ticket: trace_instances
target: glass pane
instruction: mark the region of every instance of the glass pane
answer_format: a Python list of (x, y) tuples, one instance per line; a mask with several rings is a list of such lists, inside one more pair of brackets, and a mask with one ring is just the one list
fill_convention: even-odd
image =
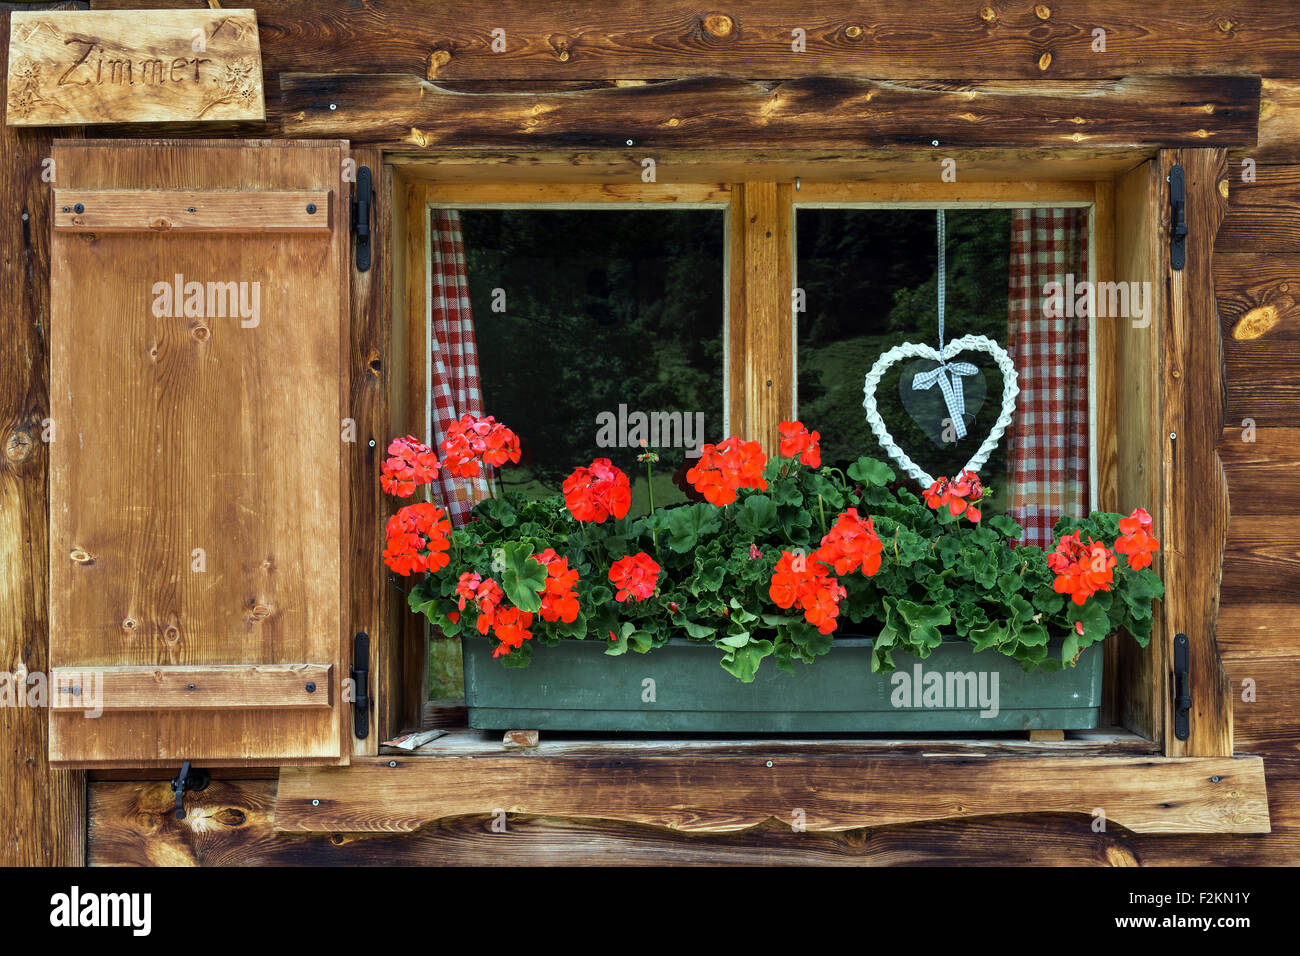
[[(888, 458), (866, 422), (863, 391), (866, 374), (885, 351), (906, 341), (938, 347), (936, 214), (934, 209), (798, 209), (797, 214), (797, 286), (804, 291), (805, 311), (797, 315), (798, 417), (822, 435), (823, 461), (841, 468), (861, 455)], [(968, 334), (987, 336), (1011, 353), (1023, 386), (1050, 371), (1059, 381), (1062, 356), (1011, 341), (1011, 328), (1036, 316), (1043, 297), (1028, 288), (1015, 300), (1011, 280), (1011, 248), (1016, 209), (946, 210), (945, 343)], [(952, 411), (936, 382), (928, 388), (916, 387), (916, 375), (936, 368), (936, 361), (906, 358), (887, 369), (876, 392), (876, 407), (897, 445), (931, 476), (954, 476), (973, 456), (999, 417), (1003, 382), (995, 361), (986, 354), (965, 352), (955, 358), (976, 368), (959, 379), (967, 417), (964, 438), (954, 434)], [(1019, 250), (1032, 253), (1034, 269), (1020, 267), (1021, 283), (1039, 280), (1050, 252), (1069, 247), (1054, 261), (1080, 281), (1086, 278), (1086, 217), (1078, 211), (1063, 212), (1055, 221), (1057, 245), (1046, 251), (1042, 241), (1024, 232)], [(1008, 450), (1026, 445), (1014, 442), (1016, 428), (1034, 414), (1019, 407), (1011, 429), (978, 472), (993, 492), (985, 513), (1006, 511), (1009, 500)], [(1086, 394), (1086, 324), (1073, 319), (1072, 334), (1082, 333), (1081, 380), (1065, 384), (1068, 395)], [(1086, 458), (1086, 399), (1081, 427)], [(1070, 377), (1079, 378), (1080, 369), (1069, 365)], [(1041, 216), (1026, 228), (1040, 228)], [(1037, 454), (1050, 458), (1052, 448)]]
[(537, 497), (559, 493), (562, 481), (576, 467), (607, 456), (633, 480), (632, 514), (647, 510), (646, 470), (635, 461), (642, 438), (662, 456), (655, 470), (655, 506), (686, 500), (672, 477), (704, 442), (724, 438), (724, 215), (722, 209), (553, 209), (462, 209), (460, 215), (486, 411), (521, 435), (521, 465), (500, 470), (503, 487)]

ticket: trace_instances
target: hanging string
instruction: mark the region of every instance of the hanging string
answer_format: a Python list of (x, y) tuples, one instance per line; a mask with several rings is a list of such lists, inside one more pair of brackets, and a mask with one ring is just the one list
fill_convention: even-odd
[(966, 437), (964, 390), (961, 377), (977, 374), (978, 369), (970, 363), (947, 361), (944, 356), (945, 335), (946, 273), (946, 218), (944, 209), (937, 209), (936, 214), (937, 254), (938, 265), (937, 276), (937, 300), (939, 365), (933, 370), (915, 375), (912, 386), (914, 390), (926, 390), (937, 384), (944, 398), (956, 440), (960, 440)]

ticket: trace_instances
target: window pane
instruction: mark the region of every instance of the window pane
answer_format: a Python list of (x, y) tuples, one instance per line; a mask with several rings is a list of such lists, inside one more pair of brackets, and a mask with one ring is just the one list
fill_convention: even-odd
[(636, 463), (640, 438), (659, 451), (654, 493), (656, 506), (685, 499), (672, 480), (687, 454), (724, 437), (724, 217), (722, 209), (462, 209), (460, 215), (485, 410), (521, 435), (522, 463), (499, 472), (503, 487), (537, 497), (556, 493), (573, 468), (603, 456), (611, 459), (633, 480), (633, 513), (647, 509), (645, 467)]
[[(821, 432), (824, 461), (841, 468), (861, 455), (887, 457), (866, 421), (862, 395), (865, 376), (884, 351), (908, 341), (938, 347), (936, 214), (934, 209), (798, 209), (797, 286), (805, 291), (805, 311), (797, 316), (798, 412), (801, 421)], [(1087, 475), (1087, 320), (1071, 319), (1068, 345), (1031, 348), (1024, 324), (1038, 317), (1042, 291), (1024, 284), (1039, 282), (1049, 261), (1058, 264), (1062, 283), (1070, 270), (1080, 282), (1086, 278), (1086, 216), (1078, 210), (1036, 210), (1033, 215), (1012, 209), (946, 210), (945, 343), (968, 334), (985, 335), (1010, 352), (1024, 388), (1050, 375), (1068, 393), (1062, 404), (1083, 396), (1083, 421), (1061, 412), (1062, 426), (1082, 430), (1082, 463), (1077, 442), (1043, 447), (1032, 435), (1015, 433), (1042, 415), (1019, 400), (1011, 429), (979, 471), (994, 493), (986, 510), (999, 513), (1017, 498), (1009, 490), (1008, 457), (1035, 446), (1043, 471), (1055, 474), (1082, 466), (1084, 487)], [(931, 476), (953, 476), (972, 458), (998, 418), (1004, 381), (994, 359), (981, 353), (963, 352), (957, 359), (974, 365), (977, 373), (960, 377), (967, 419), (965, 437), (955, 436), (950, 411), (939, 387), (915, 388), (914, 378), (938, 364), (924, 359), (905, 359), (887, 369), (876, 392), (876, 407), (897, 445)], [(1034, 269), (1019, 264), (1021, 295), (1012, 295), (1011, 262), (1013, 223), (1026, 225), (1016, 252), (1031, 257)], [(1048, 250), (1040, 235), (1028, 235), (1053, 211), (1058, 242)], [(1027, 487), (1027, 469), (1013, 471), (1022, 498), (1040, 493)], [(1057, 511), (1077, 510), (1057, 497), (1050, 503)]]

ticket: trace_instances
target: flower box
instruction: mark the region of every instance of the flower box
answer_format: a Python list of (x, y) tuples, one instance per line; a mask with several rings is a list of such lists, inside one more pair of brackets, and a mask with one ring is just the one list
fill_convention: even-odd
[[(486, 639), (474, 634), (462, 640), (466, 700), (470, 727), (491, 730), (612, 731), (715, 733), (986, 732), (1043, 729), (1085, 729), (1097, 727), (1101, 697), (1103, 653), (1099, 644), (1082, 651), (1075, 667), (1025, 672), (1018, 662), (992, 650), (976, 653), (966, 640), (946, 640), (924, 660), (899, 654), (894, 673), (872, 673), (870, 638), (837, 638), (829, 652), (814, 665), (796, 664), (793, 674), (770, 666), (760, 669), (752, 683), (742, 683), (718, 666), (719, 650), (710, 643), (677, 638), (647, 654), (607, 655), (600, 641), (568, 641), (536, 651), (527, 669), (502, 667)], [(1060, 659), (1061, 639), (1051, 644), (1052, 656)], [(971, 686), (987, 705), (970, 700)]]

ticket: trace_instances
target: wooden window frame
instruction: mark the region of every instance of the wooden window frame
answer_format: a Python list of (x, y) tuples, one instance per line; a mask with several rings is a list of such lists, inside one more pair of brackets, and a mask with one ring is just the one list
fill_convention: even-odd
[[(1150, 647), (1107, 641), (1103, 723), (1126, 729), (1071, 734), (1063, 741), (984, 739), (731, 740), (592, 742), (555, 737), (534, 748), (509, 750), (475, 732), (453, 732), (413, 753), (388, 748), (360, 760), (347, 772), (295, 767), (282, 770), (275, 825), (285, 831), (410, 829), (455, 813), (492, 811), (602, 817), (716, 832), (746, 827), (776, 814), (784, 799), (823, 815), (811, 829), (836, 829), (995, 812), (1106, 812), (1109, 820), (1145, 832), (1266, 832), (1269, 825), (1261, 762), (1231, 755), (1231, 712), (1212, 642), (1192, 685), (1209, 693), (1192, 718), (1209, 731), (1191, 745), (1172, 737), (1171, 671), (1165, 648), (1173, 623), (1161, 609)], [(1176, 588), (1190, 559), (1176, 550), (1180, 539), (1170, 488), (1187, 488), (1191, 477), (1175, 472), (1166, 454), (1165, 429), (1188, 414), (1173, 398), (1193, 366), (1212, 372), (1208, 350), (1188, 344), (1187, 331), (1206, 308), (1193, 284), (1208, 281), (1206, 266), (1167, 281), (1169, 221), (1161, 186), (1169, 166), (1182, 160), (1198, 173), (1202, 195), (1224, 151), (1197, 149), (1107, 154), (1102, 163), (1062, 164), (1059, 177), (1040, 156), (1026, 168), (1014, 157), (989, 157), (967, 183), (916, 182), (916, 162), (874, 168), (870, 159), (819, 167), (777, 162), (734, 162), (711, 155), (689, 169), (675, 168), (676, 184), (642, 184), (622, 168), (577, 155), (567, 162), (443, 154), (387, 155), (383, 181), (392, 191), (392, 431), (413, 431), (402, 409), (412, 344), (405, 315), (423, 313), (423, 284), (408, 281), (425, 260), (413, 248), (431, 197), (450, 203), (591, 201), (641, 202), (729, 188), (728, 387), (731, 430), (771, 443), (777, 422), (792, 410), (795, 337), (790, 322), (794, 209), (805, 204), (906, 203), (917, 206), (1090, 204), (1090, 270), (1095, 280), (1152, 281), (1156, 334), (1138, 335), (1124, 323), (1097, 323), (1094, 350), (1097, 507), (1121, 511), (1143, 503), (1168, 524), (1166, 581)], [(426, 706), (423, 639), (393, 640), (408, 613), (386, 585), (388, 688), (402, 699), (382, 701), (381, 739), (414, 727), (463, 723), (454, 707)], [(585, 774), (611, 774), (611, 766), (633, 768), (635, 800), (592, 806), (597, 788)], [(938, 786), (974, 756), (986, 771), (981, 780)], [(757, 793), (744, 781), (755, 769), (787, 768)], [(883, 774), (899, 783), (862, 797), (862, 779)], [(812, 784), (818, 794), (853, 792), (854, 799), (824, 800), (806, 790)], [(1028, 168), (1048, 178), (1026, 181), (1012, 176)], [(329, 813), (312, 803), (328, 795)]]

